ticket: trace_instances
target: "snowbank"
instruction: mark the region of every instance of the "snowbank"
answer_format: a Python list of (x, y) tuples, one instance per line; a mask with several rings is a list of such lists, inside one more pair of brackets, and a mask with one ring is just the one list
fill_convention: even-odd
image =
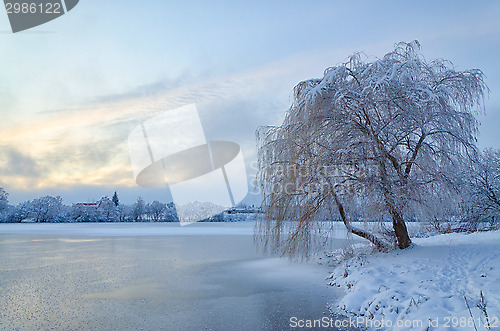
[(486, 330), (488, 317), (491, 329), (500, 329), (500, 241), (500, 231), (493, 232), (479, 232), (471, 234), (449, 234), (413, 240), (415, 245), (409, 249), (371, 255), (358, 254), (337, 266), (331, 277), (331, 284), (343, 288), (346, 295), (340, 300), (332, 305), (332, 311), (342, 313), (355, 322), (356, 326), (373, 330), (380, 329), (409, 330)]

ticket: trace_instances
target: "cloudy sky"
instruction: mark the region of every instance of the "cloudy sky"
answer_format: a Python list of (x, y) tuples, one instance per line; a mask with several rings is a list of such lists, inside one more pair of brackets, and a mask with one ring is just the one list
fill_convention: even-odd
[(61, 195), (66, 203), (96, 200), (117, 190), (123, 202), (131, 203), (140, 194), (147, 200), (169, 200), (166, 190), (139, 188), (134, 181), (128, 153), (127, 137), (132, 129), (146, 120), (182, 105), (196, 102), (207, 139), (236, 141), (241, 145), (249, 176), (254, 172), (255, 149), (254, 132), (258, 126), (278, 124), (290, 103), (290, 90), (301, 80), (321, 76), (326, 67), (340, 64), (354, 51), (362, 51), (371, 56), (380, 57), (391, 50), (396, 42), (419, 39), (425, 58), (448, 58), (460, 69), (480, 68), (484, 71), (491, 91), (485, 116), (481, 116), (482, 125), (479, 146), (500, 148), (500, 67), (498, 58), (500, 49), (500, 1), (250, 1), (176, 1), (82, 0), (71, 12), (51, 22), (24, 32), (12, 34), (5, 10), (0, 15), (0, 186), (10, 193), (10, 203), (16, 203), (48, 194)]

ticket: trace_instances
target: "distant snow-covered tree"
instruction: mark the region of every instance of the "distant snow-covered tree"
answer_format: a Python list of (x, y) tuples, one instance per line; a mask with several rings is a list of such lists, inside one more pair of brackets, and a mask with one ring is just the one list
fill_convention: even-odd
[(220, 217), (215, 215), (219, 214), (226, 209), (219, 205), (215, 204), (211, 202), (203, 202), (195, 201), (180, 206), (176, 206), (177, 215), (179, 219), (183, 222), (195, 222), (204, 220), (208, 220), (213, 217), (220, 219)]
[(116, 222), (118, 219), (117, 207), (115, 203), (106, 196), (100, 199), (98, 205), (97, 209), (99, 217), (100, 222)]
[(169, 202), (168, 204), (167, 202), (167, 207), (165, 215), (165, 221), (168, 222), (178, 222), (179, 220), (177, 214), (177, 212), (175, 206), (173, 202)]
[(113, 197), (112, 196), (112, 201), (115, 205), (117, 208), (119, 205), (119, 199), (116, 191), (115, 190)]
[(138, 197), (137, 201), (133, 204), (132, 209), (132, 219), (136, 222), (141, 222), (145, 220), (144, 218), (146, 211), (146, 205), (142, 197)]
[(4, 209), (2, 222), (11, 223), (18, 223), (23, 221), (24, 220), (29, 218), (29, 205), (28, 207), (29, 200), (28, 202), (24, 202), (19, 204), (15, 206), (9, 205)]
[(71, 220), (74, 222), (99, 222), (100, 220), (99, 214), (98, 210), (97, 205), (84, 204), (78, 203), (80, 204), (73, 204), (70, 209)]
[(454, 189), (457, 174), (454, 170), (475, 153), (477, 126), (475, 112), (483, 108), (483, 100), (487, 89), (482, 71), (478, 69), (459, 71), (448, 61), (439, 59), (428, 61), (420, 54), (420, 45), (416, 41), (409, 43), (399, 43), (392, 52), (372, 62), (365, 62), (360, 54), (354, 55), (344, 64), (326, 69), (323, 78), (304, 81), (295, 86), (293, 93), (294, 100), (281, 126), (260, 128), (257, 133), (259, 149), (259, 176), (264, 195), (262, 208), (266, 216), (259, 229), (266, 244), (274, 250), (291, 255), (310, 251), (312, 237), (318, 221), (338, 217), (343, 221), (348, 231), (367, 239), (380, 248), (388, 246), (372, 232), (352, 226), (354, 211), (376, 220), (391, 219), (393, 232), (399, 248), (408, 248), (411, 243), (406, 224), (407, 215), (417, 211), (425, 213), (426, 205), (434, 203)]
[(26, 203), (23, 208), (26, 208), (27, 211), (26, 216), (36, 222), (61, 222), (65, 221), (67, 216), (67, 212), (62, 200), (60, 196), (55, 197), (51, 196), (46, 196), (39, 198), (35, 199)]
[(8, 205), (8, 194), (4, 189), (0, 187), (0, 213), (6, 209)]
[(4, 189), (0, 187), (0, 223), (7, 222), (9, 222), (9, 208), (10, 210), (8, 203), (8, 194)]
[(133, 222), (132, 207), (128, 205), (120, 204), (117, 208), (118, 221), (121, 222)]
[(164, 221), (166, 217), (167, 207), (167, 205), (156, 200), (151, 203), (148, 203), (146, 207), (146, 213), (148, 217), (149, 220), (157, 222)]
[(466, 177), (469, 183), (469, 191), (465, 192), (469, 194), (466, 197), (467, 216), (476, 221), (483, 221), (487, 220), (493, 223), (497, 222), (500, 217), (500, 150), (487, 149), (479, 154), (477, 158), (472, 163), (471, 169), (469, 177)]

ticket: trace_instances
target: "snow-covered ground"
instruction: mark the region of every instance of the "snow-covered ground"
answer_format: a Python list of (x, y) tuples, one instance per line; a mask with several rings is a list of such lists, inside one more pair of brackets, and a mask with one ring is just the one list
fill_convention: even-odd
[(353, 257), (339, 264), (331, 276), (331, 283), (344, 289), (346, 295), (340, 300), (332, 304), (332, 311), (340, 312), (346, 315), (346, 323), (367, 329), (434, 330), (488, 330), (488, 320), (490, 329), (500, 329), (500, 239), (500, 231), (494, 232), (480, 232), (469, 234), (447, 234), (424, 238), (413, 239), (415, 246), (409, 249), (371, 255), (355, 253), (362, 250), (359, 243)]

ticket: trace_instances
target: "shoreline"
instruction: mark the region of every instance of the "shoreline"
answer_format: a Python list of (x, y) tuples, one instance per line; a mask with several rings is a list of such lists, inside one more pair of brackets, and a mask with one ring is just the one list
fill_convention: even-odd
[(365, 253), (362, 246), (353, 252), (353, 257), (339, 264), (331, 275), (331, 285), (342, 289), (344, 294), (340, 301), (332, 308), (332, 312), (345, 314), (360, 322), (355, 325), (370, 330), (386, 329), (403, 330), (447, 330), (451, 328), (484, 330), (489, 320), (491, 326), (499, 327), (500, 307), (500, 231), (485, 232), (441, 234), (425, 238), (414, 238), (414, 247), (403, 250), (397, 250), (386, 253)]

